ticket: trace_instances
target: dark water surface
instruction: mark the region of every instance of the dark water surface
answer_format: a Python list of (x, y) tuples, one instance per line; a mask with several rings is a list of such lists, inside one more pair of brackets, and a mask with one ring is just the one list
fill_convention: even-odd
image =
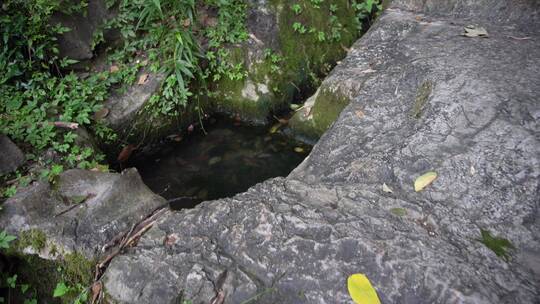
[(167, 199), (172, 200), (171, 207), (175, 209), (188, 208), (203, 200), (208, 200), (232, 196), (246, 190), (250, 187), (271, 177), (286, 176), (307, 156), (311, 147), (295, 141), (283, 135), (279, 131), (272, 133), (269, 127), (244, 126), (227, 119), (221, 118), (212, 124), (205, 123), (206, 135), (200, 130), (196, 130), (179, 142), (171, 141), (162, 145), (151, 157), (136, 157), (130, 165), (137, 168), (146, 184), (154, 191)]

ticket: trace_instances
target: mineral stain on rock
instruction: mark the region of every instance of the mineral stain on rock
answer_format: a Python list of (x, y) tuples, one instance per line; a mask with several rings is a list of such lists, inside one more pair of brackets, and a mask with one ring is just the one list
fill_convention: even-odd
[(433, 84), (431, 81), (427, 80), (422, 83), (418, 89), (417, 92), (414, 104), (411, 112), (411, 116), (415, 118), (420, 118), (425, 109), (426, 104), (427, 104), (433, 88)]

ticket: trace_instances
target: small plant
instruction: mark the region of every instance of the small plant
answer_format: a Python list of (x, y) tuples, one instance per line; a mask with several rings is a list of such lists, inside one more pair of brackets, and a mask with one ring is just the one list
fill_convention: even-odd
[(317, 39), (319, 42), (323, 42), (326, 41), (326, 34), (324, 32), (320, 31), (317, 34)]
[(8, 249), (10, 247), (10, 243), (16, 239), (16, 237), (12, 235), (9, 235), (4, 229), (0, 234), (0, 248), (4, 249)]
[(294, 22), (292, 26), (294, 31), (299, 33), (302, 34), (306, 33), (307, 31), (306, 27), (301, 23), (299, 22)]
[(279, 64), (286, 59), (281, 56), (281, 55), (275, 53), (270, 49), (265, 49), (264, 56), (265, 54), (265, 59), (269, 61), (270, 63), (270, 72), (273, 73), (278, 73), (280, 72), (280, 68)]
[[(0, 303), (11, 303), (11, 294), (16, 291), (20, 293), (24, 300), (24, 304), (37, 304), (37, 293), (35, 289), (31, 290), (29, 284), (18, 283), (18, 275), (14, 274), (10, 276), (2, 272), (2, 277), (5, 278), (5, 283), (8, 290), (7, 299), (3, 297), (0, 297)], [(8, 234), (5, 230), (0, 233), (0, 249), (10, 249), (10, 243), (16, 239), (16, 237)]]
[(3, 196), (9, 198), (14, 196), (17, 192), (17, 187), (14, 185), (10, 185), (12, 186), (8, 186), (4, 191)]
[(319, 9), (321, 4), (322, 4), (324, 0), (310, 0), (311, 4), (316, 8)]
[(365, 0), (361, 1), (353, 0), (353, 8), (356, 12), (358, 23), (358, 30), (361, 31), (363, 30), (363, 24), (366, 19), (370, 23), (370, 17), (378, 12), (382, 11), (382, 0)]
[(60, 281), (56, 286), (53, 292), (53, 298), (67, 298), (71, 299), (74, 298), (71, 303), (76, 304), (80, 304), (87, 303), (89, 294), (88, 289), (80, 284), (78, 284), (75, 286), (71, 286), (67, 285), (65, 281)]
[(292, 11), (296, 14), (294, 15), (300, 15), (302, 13), (302, 9), (300, 5), (299, 4), (295, 4), (291, 6)]

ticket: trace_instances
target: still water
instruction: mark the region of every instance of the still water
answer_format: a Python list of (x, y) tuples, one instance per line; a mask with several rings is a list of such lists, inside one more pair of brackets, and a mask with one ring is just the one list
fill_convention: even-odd
[(205, 123), (206, 134), (201, 130), (196, 129), (190, 134), (182, 138), (178, 136), (163, 144), (149, 156), (141, 157), (135, 157), (131, 164), (138, 169), (145, 183), (154, 191), (167, 199), (171, 200), (171, 208), (178, 209), (193, 207), (200, 201), (228, 197), (246, 190), (250, 187), (271, 177), (287, 176), (307, 155), (312, 147), (295, 141), (281, 133), (281, 128), (259, 127), (242, 125), (229, 119), (221, 118), (211, 123)]

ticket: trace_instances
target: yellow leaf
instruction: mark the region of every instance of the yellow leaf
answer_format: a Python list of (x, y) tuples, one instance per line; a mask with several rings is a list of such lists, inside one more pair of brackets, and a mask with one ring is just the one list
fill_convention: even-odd
[(414, 188), (416, 192), (418, 192), (422, 190), (427, 186), (433, 182), (437, 177), (437, 173), (433, 171), (429, 171), (418, 177), (416, 179), (414, 183)]
[(269, 133), (273, 134), (277, 132), (282, 125), (279, 123), (278, 123), (274, 125), (270, 128)]
[(364, 274), (359, 273), (349, 276), (347, 281), (347, 285), (349, 293), (351, 297), (356, 304), (380, 304), (380, 301), (376, 292), (369, 280)]

